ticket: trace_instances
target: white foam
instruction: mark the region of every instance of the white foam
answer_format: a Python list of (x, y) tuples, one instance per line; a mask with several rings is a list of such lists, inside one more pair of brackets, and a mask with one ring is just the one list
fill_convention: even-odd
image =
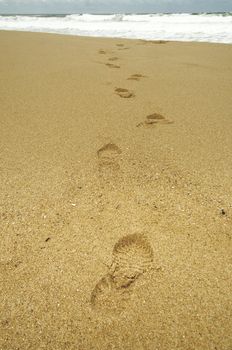
[(232, 43), (232, 14), (228, 13), (223, 15), (215, 14), (200, 14), (196, 15), (186, 14), (162, 14), (132, 15), (115, 14), (113, 15), (97, 15), (85, 14), (81, 15), (75, 14), (61, 17), (57, 16), (0, 16), (0, 30), (10, 30), (53, 33), (88, 36), (109, 37), (134, 38), (140, 39), (155, 40), (199, 41), (223, 43)]

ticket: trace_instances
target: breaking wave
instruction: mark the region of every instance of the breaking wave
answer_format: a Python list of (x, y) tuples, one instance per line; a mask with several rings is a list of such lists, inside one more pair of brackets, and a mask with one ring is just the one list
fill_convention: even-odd
[(189, 14), (185, 13), (179, 14), (107, 14), (100, 15), (86, 14), (56, 15), (18, 15), (10, 16), (4, 15), (0, 16), (0, 30), (9, 30), (53, 33), (86, 36), (109, 37), (131, 38), (135, 39), (156, 40), (193, 41), (198, 41), (222, 43), (232, 43), (232, 12), (224, 13), (197, 13)]

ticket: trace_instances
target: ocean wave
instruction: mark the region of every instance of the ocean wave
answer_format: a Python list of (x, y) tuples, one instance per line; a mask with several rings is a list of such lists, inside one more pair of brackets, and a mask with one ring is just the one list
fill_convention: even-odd
[(134, 38), (138, 39), (153, 40), (200, 41), (226, 43), (232, 43), (232, 12), (225, 13), (207, 13), (191, 14), (187, 13), (177, 14), (166, 14), (162, 13), (154, 14), (116, 14), (104, 15), (82, 14), (60, 15), (41, 15), (29, 16), (31, 15), (0, 16), (0, 30), (14, 30), (36, 32), (43, 32), (63, 34), (88, 36), (111, 37)]

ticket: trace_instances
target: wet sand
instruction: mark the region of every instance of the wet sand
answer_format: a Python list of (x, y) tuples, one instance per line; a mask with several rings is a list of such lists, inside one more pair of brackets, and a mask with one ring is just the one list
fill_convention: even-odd
[(9, 350), (65, 350), (147, 349), (152, 350), (232, 350), (232, 189), (231, 185), (232, 171), (231, 151), (232, 147), (232, 46), (220, 44), (162, 42), (77, 37), (34, 33), (0, 32), (0, 233), (0, 349)]

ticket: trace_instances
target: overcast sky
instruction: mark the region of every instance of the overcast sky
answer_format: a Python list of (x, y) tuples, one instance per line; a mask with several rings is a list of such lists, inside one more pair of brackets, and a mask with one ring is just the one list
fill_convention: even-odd
[(132, 13), (151, 12), (209, 12), (232, 11), (232, 0), (0, 0), (0, 13), (111, 13), (134, 12)]

